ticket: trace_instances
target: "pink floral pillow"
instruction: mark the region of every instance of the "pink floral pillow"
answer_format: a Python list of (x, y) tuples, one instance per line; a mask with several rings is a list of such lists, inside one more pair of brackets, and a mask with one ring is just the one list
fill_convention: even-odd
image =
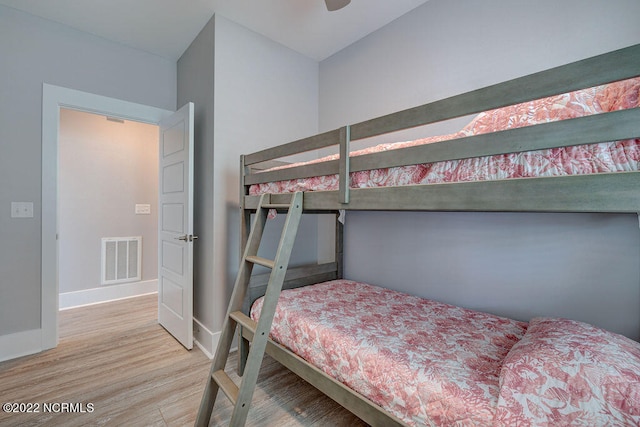
[(463, 128), (463, 132), (469, 136), (534, 125), (549, 122), (585, 116), (599, 112), (599, 107), (594, 101), (596, 94), (596, 88), (582, 90), (531, 101), (484, 112), (475, 117), (468, 125)]
[(604, 86), (596, 95), (595, 100), (603, 112), (608, 112), (632, 108), (640, 106), (640, 77), (634, 78), (612, 83)]
[(495, 417), (496, 426), (640, 426), (640, 344), (625, 337), (581, 322), (563, 319), (535, 318), (530, 323), (527, 331), (522, 340), (515, 344), (505, 359), (501, 371), (499, 399)]
[(553, 96), (483, 112), (476, 116), (462, 131), (465, 135), (469, 136), (549, 122), (586, 116), (597, 113), (639, 107), (640, 77), (637, 77), (604, 85)]

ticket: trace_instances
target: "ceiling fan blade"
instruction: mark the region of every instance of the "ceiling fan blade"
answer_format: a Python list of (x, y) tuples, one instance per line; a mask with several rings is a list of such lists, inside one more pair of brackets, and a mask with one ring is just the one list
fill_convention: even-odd
[(328, 11), (335, 11), (340, 9), (346, 6), (350, 3), (351, 0), (325, 0), (326, 6)]

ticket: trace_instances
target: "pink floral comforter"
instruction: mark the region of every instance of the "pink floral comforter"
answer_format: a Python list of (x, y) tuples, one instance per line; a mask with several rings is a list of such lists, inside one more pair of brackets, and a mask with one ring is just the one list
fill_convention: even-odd
[[(409, 425), (528, 426), (640, 426), (640, 344), (627, 338), (580, 322), (563, 319), (535, 318), (529, 324), (416, 297), (366, 284), (345, 280), (338, 280), (282, 292), (271, 331), (272, 338), (330, 375), (389, 411)], [(257, 321), (262, 305), (261, 298), (252, 306), (251, 317)]]
[[(525, 323), (460, 308), (353, 281), (339, 280), (285, 291), (281, 295), (271, 331), (272, 338), (336, 379), (373, 401), (410, 425), (461, 425), (478, 426), (491, 424), (499, 394), (499, 375), (503, 360), (511, 348), (523, 335), (526, 329)], [(251, 317), (257, 320), (262, 306), (262, 298), (252, 306)]]
[[(630, 171), (640, 170), (640, 139), (577, 146), (433, 163), (355, 172), (350, 174), (350, 188), (384, 187), (417, 184), (489, 180)], [(493, 110), (481, 113), (459, 132), (448, 135), (425, 138), (414, 141), (386, 144), (351, 152), (349, 156), (354, 156), (418, 145), (439, 142), (461, 137), (475, 135), (623, 109), (640, 107), (640, 77), (622, 81)], [(251, 185), (249, 193), (253, 195), (265, 193), (284, 193), (298, 191), (337, 190), (339, 182), (337, 175), (324, 176)], [(337, 159), (337, 154), (320, 159), (283, 166), (290, 167)]]

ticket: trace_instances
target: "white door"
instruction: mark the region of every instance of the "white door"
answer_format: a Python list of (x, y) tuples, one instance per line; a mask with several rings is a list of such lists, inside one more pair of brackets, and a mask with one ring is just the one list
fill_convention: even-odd
[(193, 247), (195, 238), (193, 227), (193, 143), (194, 109), (193, 103), (188, 103), (175, 113), (160, 123), (159, 192), (158, 287), (158, 320), (161, 325), (189, 350), (193, 345)]

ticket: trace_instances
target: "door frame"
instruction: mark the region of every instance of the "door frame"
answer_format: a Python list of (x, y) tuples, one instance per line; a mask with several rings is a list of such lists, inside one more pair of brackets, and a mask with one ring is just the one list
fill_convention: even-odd
[(59, 126), (60, 108), (64, 108), (156, 125), (174, 112), (154, 107), (43, 83), (42, 112), (42, 221), (41, 236), (42, 242), (41, 265), (41, 337), (39, 345), (34, 342), (34, 347), (44, 350), (56, 347), (58, 343), (58, 321), (59, 299), (58, 266), (58, 168)]

